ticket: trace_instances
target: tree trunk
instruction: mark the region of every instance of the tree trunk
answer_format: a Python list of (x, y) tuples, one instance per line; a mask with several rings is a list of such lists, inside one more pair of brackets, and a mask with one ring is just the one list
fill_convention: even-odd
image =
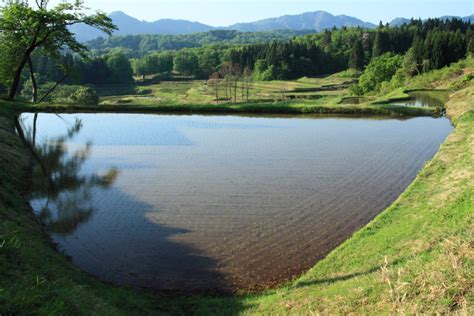
[(28, 62), (30, 74), (31, 82), (32, 80), (32, 103), (36, 103), (37, 102), (38, 90), (36, 79), (34, 73), (33, 65), (32, 62), (31, 57), (28, 57)]
[(33, 147), (37, 146), (36, 145), (36, 141), (37, 125), (38, 113), (36, 113), (34, 114), (33, 127), (33, 138), (32, 136)]
[(21, 60), (19, 66), (18, 66), (13, 79), (8, 96), (8, 100), (12, 100), (15, 98), (19, 85), (21, 77), (21, 75), (30, 55), (30, 51), (28, 49), (27, 51)]
[(56, 83), (51, 89), (46, 92), (44, 96), (37, 102), (40, 103), (46, 99), (59, 85), (60, 84), (67, 78), (67, 75), (64, 75), (61, 79), (60, 81), (56, 82)]

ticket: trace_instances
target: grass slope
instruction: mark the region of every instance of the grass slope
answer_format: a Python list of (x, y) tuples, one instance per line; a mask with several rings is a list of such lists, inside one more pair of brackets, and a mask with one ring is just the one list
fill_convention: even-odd
[(435, 312), (446, 313), (451, 312), (472, 313), (473, 254), (474, 164), (474, 89), (472, 85), (452, 95), (447, 105), (447, 112), (455, 125), (454, 130), (431, 162), (427, 164), (414, 182), (393, 205), (300, 278), (278, 289), (255, 295), (228, 297), (210, 297), (166, 298), (125, 288), (117, 288), (100, 282), (76, 269), (52, 247), (41, 227), (35, 220), (20, 190), (28, 173), (29, 162), (24, 148), (14, 132), (10, 117), (17, 108), (29, 109), (27, 105), (0, 103), (0, 314), (164, 314), (285, 314), (334, 313)]

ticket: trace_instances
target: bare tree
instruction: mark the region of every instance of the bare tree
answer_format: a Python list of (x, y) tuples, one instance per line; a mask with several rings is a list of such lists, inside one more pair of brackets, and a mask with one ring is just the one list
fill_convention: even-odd
[(208, 81), (208, 85), (210, 86), (214, 89), (216, 102), (218, 105), (219, 101), (219, 92), (220, 80), (219, 73), (215, 72), (211, 74)]
[[(252, 89), (253, 81), (253, 73), (250, 68), (246, 67), (244, 70), (242, 77), (242, 82), (243, 82), (242, 87), (243, 95), (245, 90), (246, 102), (249, 102), (249, 98), (251, 87)], [(243, 97), (242, 95), (242, 100), (244, 100), (244, 95)]]
[(230, 62), (224, 62), (221, 66), (219, 72), (220, 75), (223, 79), (225, 96), (227, 101), (229, 99), (229, 95), (231, 95), (231, 92), (229, 91), (230, 87), (229, 82), (230, 84), (230, 75), (232, 71), (232, 63)]
[(231, 77), (234, 88), (234, 103), (237, 103), (237, 96), (238, 82), (240, 79), (242, 74), (240, 65), (238, 64), (233, 64), (231, 70), (232, 68)]

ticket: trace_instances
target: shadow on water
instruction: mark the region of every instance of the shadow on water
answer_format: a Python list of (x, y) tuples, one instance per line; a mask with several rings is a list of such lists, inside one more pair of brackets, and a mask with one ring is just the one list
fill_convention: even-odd
[[(109, 282), (175, 294), (205, 292), (255, 291), (287, 282), (312, 267), (325, 254), (369, 221), (396, 198), (405, 189), (451, 128), (446, 119), (419, 118), (402, 121), (395, 119), (384, 121), (338, 118), (315, 120), (311, 117), (294, 119), (219, 117), (119, 115), (106, 114), (64, 115), (62, 121), (52, 114), (37, 116), (24, 114), (28, 143), (36, 158), (31, 191), (31, 204), (49, 231), (53, 242), (78, 266), (89, 273)], [(330, 277), (321, 276), (321, 280), (301, 280), (299, 284), (332, 282)], [(348, 275), (337, 278), (351, 278), (360, 275), (359, 271), (347, 271)], [(74, 120), (75, 116), (82, 118), (85, 126)]]
[[(190, 231), (156, 223), (147, 219), (147, 213), (157, 211), (152, 206), (137, 200), (113, 186), (120, 176), (120, 170), (112, 167), (102, 174), (85, 174), (81, 168), (90, 157), (93, 145), (91, 142), (73, 150), (66, 145), (82, 130), (82, 123), (78, 119), (63, 135), (49, 139), (44, 139), (39, 145), (36, 124), (39, 114), (35, 114), (32, 126), (26, 128), (24, 122), (16, 124), (18, 133), (32, 153), (35, 161), (31, 173), (30, 190), (30, 199), (32, 207), (59, 249), (72, 259), (73, 263), (89, 273), (105, 281), (121, 285), (128, 285), (169, 294), (190, 294), (206, 292), (224, 294), (230, 293), (230, 288), (226, 283), (225, 279), (217, 270), (215, 260), (202, 255), (199, 250), (171, 239)], [(127, 218), (119, 223), (109, 217), (113, 216)], [(141, 233), (137, 236), (131, 229), (139, 229)], [(98, 198), (113, 195), (113, 199)], [(154, 256), (150, 265), (150, 252)]]

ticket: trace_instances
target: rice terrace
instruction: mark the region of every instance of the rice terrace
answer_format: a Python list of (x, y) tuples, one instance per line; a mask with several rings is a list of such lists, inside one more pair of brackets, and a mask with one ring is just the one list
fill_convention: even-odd
[[(270, 10), (270, 3), (234, 3), (240, 10), (249, 9), (249, 15), (237, 18), (227, 14), (229, 3), (139, 1), (144, 8), (94, 1), (11, 1), (0, 4), (0, 315), (47, 314), (180, 315), (295, 314), (472, 314), (473, 289), (474, 141), (474, 22), (472, 2), (460, 0), (451, 5), (401, 2), (405, 17), (391, 16), (389, 1), (364, 4), (373, 9), (372, 17), (346, 1), (322, 2), (321, 7), (307, 13), (307, 1), (283, 1)], [(315, 10), (320, 8), (363, 15), (365, 20)], [(177, 16), (191, 19), (199, 10), (203, 23), (157, 17)], [(145, 21), (116, 10), (129, 10)]]

